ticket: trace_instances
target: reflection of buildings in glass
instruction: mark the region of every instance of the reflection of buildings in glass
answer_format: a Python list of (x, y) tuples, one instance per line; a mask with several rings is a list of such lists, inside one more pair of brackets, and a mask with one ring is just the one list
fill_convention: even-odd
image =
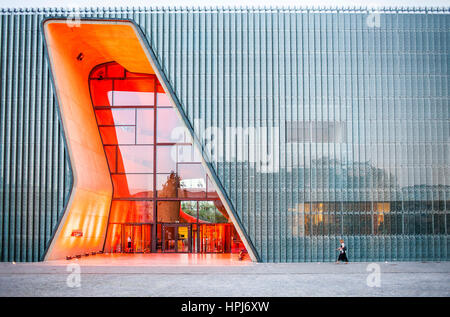
[[(294, 224), (291, 230), (293, 236), (358, 235), (397, 235), (420, 234), (445, 234), (445, 227), (441, 222), (446, 217), (442, 214), (444, 203), (439, 200), (429, 200), (434, 192), (446, 192), (445, 186), (441, 185), (429, 186), (425, 185), (407, 186), (399, 186), (397, 177), (392, 169), (375, 167), (368, 162), (348, 162), (344, 164), (339, 160), (334, 160), (324, 157), (311, 161), (308, 167), (285, 171), (288, 177), (296, 177), (299, 185), (285, 190), (290, 193), (298, 191), (305, 201), (288, 209)], [(307, 201), (315, 197), (315, 202)], [(321, 202), (317, 199), (322, 196)]]
[(201, 178), (200, 179), (196, 178), (198, 179), (193, 178), (195, 179), (183, 179), (180, 184), (181, 189), (182, 188), (193, 189), (201, 189), (206, 188), (205, 180)]

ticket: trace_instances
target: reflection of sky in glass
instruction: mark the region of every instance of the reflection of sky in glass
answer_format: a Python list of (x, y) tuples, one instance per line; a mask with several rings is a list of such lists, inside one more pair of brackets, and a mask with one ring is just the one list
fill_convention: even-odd
[(196, 149), (191, 145), (178, 145), (177, 148), (177, 152), (178, 162), (201, 162), (201, 158), (200, 155)]
[(157, 93), (157, 105), (160, 106), (171, 106), (170, 100), (168, 96), (164, 93)]
[[(111, 111), (115, 125), (134, 125), (135, 123), (135, 110), (133, 109), (111, 109)], [(106, 110), (104, 111), (108, 111), (110, 110)]]
[[(107, 133), (101, 133), (105, 140), (110, 139), (114, 144), (118, 138), (117, 173), (126, 173), (126, 175), (119, 176), (124, 186), (128, 186), (130, 192), (124, 195), (132, 195), (149, 189), (154, 183), (150, 181), (153, 170), (153, 147), (146, 144), (154, 144), (154, 115), (157, 110), (157, 143), (191, 143), (190, 135), (176, 112), (172, 107), (168, 96), (164, 93), (156, 93), (158, 107), (169, 107), (156, 109), (152, 108), (114, 108), (106, 110), (97, 109), (98, 117), (107, 125), (115, 125), (115, 127), (107, 127)], [(157, 187), (159, 188), (165, 183), (170, 172), (176, 172), (181, 178), (181, 188), (202, 189), (206, 188), (206, 175), (201, 164), (182, 164), (177, 167), (177, 163), (186, 162), (190, 163), (201, 162), (201, 155), (192, 145), (162, 146), (156, 147), (157, 165)], [(147, 79), (137, 82), (119, 81), (116, 86), (116, 90), (104, 90), (110, 105), (134, 107), (154, 105), (154, 92), (148, 91), (153, 85), (153, 81)], [(132, 91), (134, 88), (148, 90), (143, 92), (137, 91)], [(136, 173), (147, 173), (144, 175), (136, 175)], [(111, 155), (115, 153), (115, 146)]]
[(157, 172), (160, 173), (165, 173), (176, 172), (176, 147), (174, 146), (158, 146), (157, 149)]
[(154, 132), (154, 113), (153, 109), (137, 109), (137, 144), (153, 144)]
[(115, 127), (100, 127), (99, 129), (101, 133), (104, 144), (135, 144), (135, 126), (117, 126)]
[(135, 127), (125, 126), (117, 126), (115, 127), (118, 141), (118, 144), (133, 144), (135, 140)]
[(128, 174), (126, 175), (128, 187), (131, 195), (152, 190), (153, 186), (153, 175), (151, 174), (135, 175), (137, 174)]
[(114, 184), (114, 197), (131, 197), (135, 195), (140, 193), (143, 197), (152, 197), (153, 179), (153, 174), (117, 174), (112, 176)]
[(125, 91), (108, 91), (108, 97), (109, 101), (112, 106), (154, 106), (154, 92), (147, 92)]
[[(163, 109), (158, 109), (157, 112), (158, 117), (157, 118), (157, 142), (184, 142), (184, 128), (173, 108), (165, 108)], [(180, 128), (175, 132), (179, 133), (173, 133), (173, 129)]]
[(182, 187), (189, 188), (206, 188), (205, 173), (201, 164), (178, 164), (178, 173), (181, 178), (181, 183)]

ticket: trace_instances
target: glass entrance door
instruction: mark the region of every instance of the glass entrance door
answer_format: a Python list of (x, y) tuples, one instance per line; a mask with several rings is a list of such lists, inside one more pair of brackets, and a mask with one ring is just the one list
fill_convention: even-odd
[(231, 252), (231, 232), (229, 224), (200, 224), (200, 252), (205, 253), (227, 253)]
[(162, 242), (163, 252), (170, 253), (185, 253), (192, 252), (192, 230), (190, 224), (162, 224)]

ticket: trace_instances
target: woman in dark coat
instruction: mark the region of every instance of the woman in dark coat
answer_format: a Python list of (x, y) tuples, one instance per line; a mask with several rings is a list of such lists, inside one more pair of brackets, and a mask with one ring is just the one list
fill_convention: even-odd
[(336, 249), (340, 251), (338, 259), (336, 262), (336, 263), (340, 263), (338, 262), (341, 261), (345, 262), (345, 264), (348, 264), (348, 261), (346, 253), (347, 249), (343, 240), (341, 238), (340, 243), (340, 247)]

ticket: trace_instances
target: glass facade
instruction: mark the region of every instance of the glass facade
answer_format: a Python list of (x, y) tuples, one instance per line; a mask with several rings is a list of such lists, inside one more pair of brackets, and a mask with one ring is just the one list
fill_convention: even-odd
[(140, 74), (128, 72), (115, 61), (95, 67), (92, 71), (89, 80), (92, 102), (111, 176), (113, 187), (113, 197), (105, 246), (105, 252), (119, 253), (178, 252), (222, 253), (238, 252), (244, 247), (228, 217), (227, 213), (208, 177), (201, 163), (201, 157), (192, 145), (192, 140), (166, 95), (156, 76), (152, 74)]

